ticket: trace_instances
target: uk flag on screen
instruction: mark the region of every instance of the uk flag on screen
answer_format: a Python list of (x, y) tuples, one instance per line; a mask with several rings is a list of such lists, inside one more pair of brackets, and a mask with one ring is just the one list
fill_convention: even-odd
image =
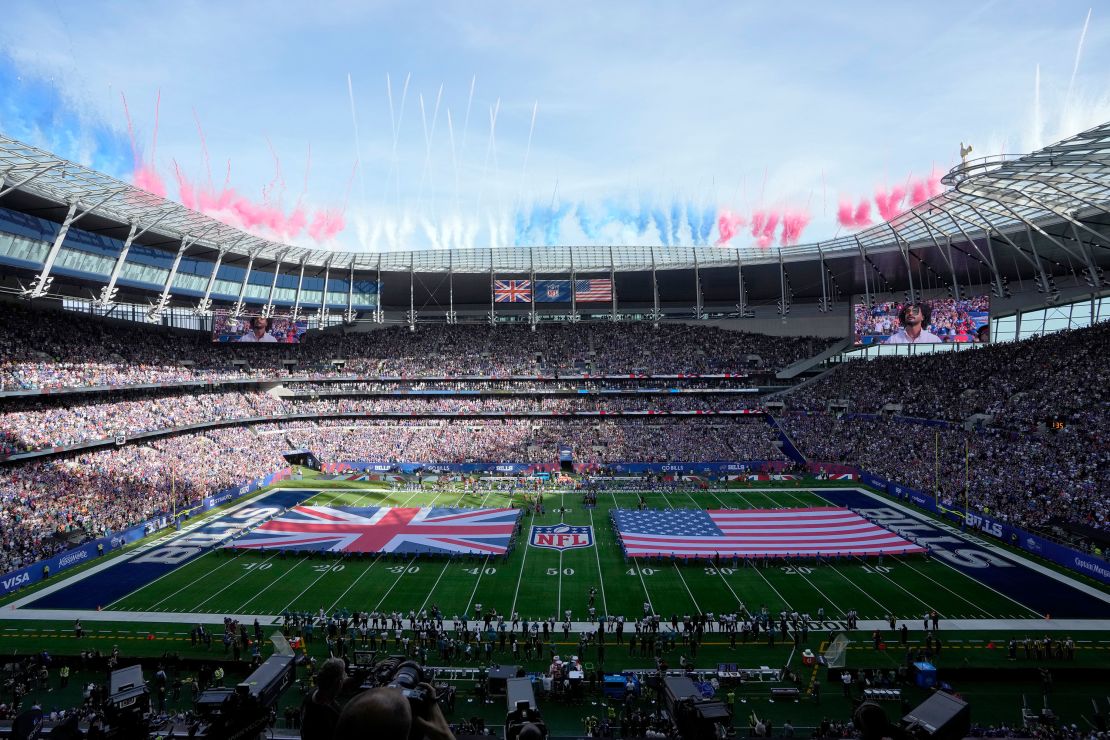
[(506, 554), (520, 514), (516, 509), (485, 509), (295, 506), (226, 546), (244, 549), (414, 554), (419, 553), (500, 555)]
[(530, 280), (496, 280), (494, 283), (494, 290), (495, 302), (531, 302), (532, 298), (532, 285)]

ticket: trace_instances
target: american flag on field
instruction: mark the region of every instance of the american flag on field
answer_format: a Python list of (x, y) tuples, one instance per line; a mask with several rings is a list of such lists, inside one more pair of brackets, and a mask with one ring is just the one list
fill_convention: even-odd
[(494, 283), (494, 294), (495, 302), (511, 303), (514, 302), (531, 302), (532, 298), (532, 286), (530, 280), (496, 280)]
[(295, 506), (228, 545), (233, 548), (344, 552), (436, 553), (440, 554), (471, 553), (498, 555), (506, 553), (521, 511), (513, 509), (396, 508), (388, 507), (329, 507)]
[(612, 280), (608, 279), (586, 279), (582, 280), (576, 280), (574, 284), (574, 297), (577, 302), (600, 302), (611, 301), (613, 298)]
[(681, 557), (763, 557), (830, 555), (851, 555), (921, 553), (924, 549), (844, 508), (836, 507), (814, 507), (794, 509), (701, 510), (617, 510), (612, 514), (626, 555), (635, 557), (675, 555)]

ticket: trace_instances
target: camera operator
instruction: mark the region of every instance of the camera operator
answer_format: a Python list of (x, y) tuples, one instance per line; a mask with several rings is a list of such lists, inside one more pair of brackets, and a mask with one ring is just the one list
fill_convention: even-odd
[(325, 661), (316, 674), (316, 689), (304, 699), (301, 709), (301, 739), (306, 740), (331, 740), (335, 735), (335, 729), (340, 717), (341, 709), (337, 700), (347, 677), (344, 660), (333, 657)]
[[(420, 740), (454, 740), (454, 736), (437, 702), (433, 700), (420, 703), (411, 702), (399, 688), (386, 686), (367, 690), (351, 699), (342, 710), (333, 737), (355, 740), (372, 737)], [(431, 696), (435, 697), (435, 689), (429, 684), (423, 683), (418, 686)]]

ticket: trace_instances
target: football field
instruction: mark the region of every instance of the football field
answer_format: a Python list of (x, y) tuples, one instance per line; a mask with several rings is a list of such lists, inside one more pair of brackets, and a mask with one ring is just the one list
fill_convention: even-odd
[[(508, 556), (468, 556), (451, 559), (429, 556), (304, 554), (211, 550), (97, 607), (124, 619), (131, 612), (137, 620), (152, 614), (211, 615), (251, 615), (276, 618), (286, 612), (382, 611), (407, 613), (437, 606), (447, 617), (492, 609), (507, 616), (517, 611), (522, 618), (562, 620), (568, 609), (574, 622), (587, 622), (588, 592), (594, 587), (596, 615), (640, 616), (645, 608), (666, 618), (695, 614), (792, 610), (839, 621), (852, 609), (862, 619), (886, 620), (890, 615), (915, 627), (926, 612), (936, 611), (941, 619), (1040, 619), (1044, 615), (1017, 594), (992, 587), (942, 557), (886, 556), (881, 563), (852, 556), (818, 564), (810, 560), (681, 564), (667, 559), (624, 558), (609, 516), (614, 507), (634, 508), (638, 495), (631, 492), (601, 493), (596, 508), (583, 507), (580, 495), (569, 492), (545, 495), (546, 514), (524, 513), (515, 548)], [(382, 506), (499, 507), (509, 505), (507, 494), (391, 490), (356, 481), (318, 482), (305, 495), (307, 505)], [(655, 508), (793, 508), (837, 504), (835, 492), (781, 488), (643, 493), (647, 506)], [(593, 545), (561, 551), (532, 546), (528, 543), (531, 526), (560, 524), (591, 527)]]

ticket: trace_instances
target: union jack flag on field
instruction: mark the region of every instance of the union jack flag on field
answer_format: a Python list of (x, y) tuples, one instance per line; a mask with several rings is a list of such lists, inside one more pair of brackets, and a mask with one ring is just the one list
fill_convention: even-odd
[(494, 283), (494, 292), (495, 302), (503, 302), (507, 303), (516, 302), (531, 302), (532, 298), (532, 286), (530, 280), (496, 280)]
[(455, 509), (451, 508), (331, 507), (295, 506), (226, 546), (246, 549), (417, 554), (418, 553), (502, 555), (506, 553), (521, 512), (515, 509)]
[(587, 279), (583, 280), (576, 280), (574, 284), (574, 297), (577, 302), (604, 302), (613, 300), (613, 292), (612, 281), (609, 279)]

